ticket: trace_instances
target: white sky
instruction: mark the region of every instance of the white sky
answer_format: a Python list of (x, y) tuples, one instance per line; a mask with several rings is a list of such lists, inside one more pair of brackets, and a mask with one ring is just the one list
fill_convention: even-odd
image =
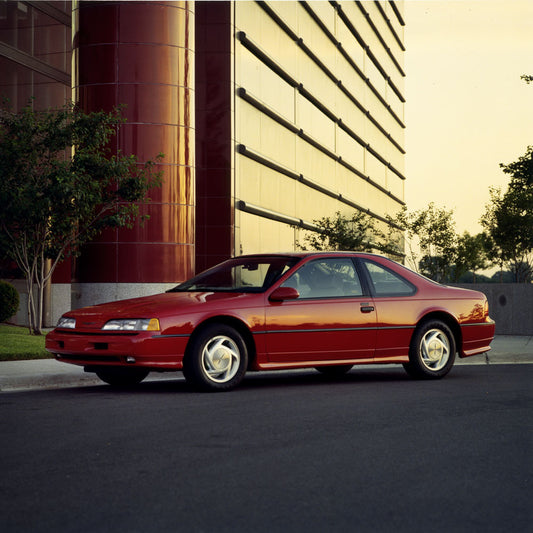
[(405, 0), (406, 42), (405, 66), (406, 74), (406, 177), (406, 199), (409, 210), (424, 208), (431, 200), (439, 207), (453, 209), (458, 231), (476, 233), (481, 230), (479, 220), (489, 199), (489, 185), (506, 187), (508, 178), (499, 167), (500, 163), (509, 164), (525, 154), (528, 145), (533, 145), (533, 84), (528, 85), (519, 77), (523, 74), (533, 75), (533, 0)]

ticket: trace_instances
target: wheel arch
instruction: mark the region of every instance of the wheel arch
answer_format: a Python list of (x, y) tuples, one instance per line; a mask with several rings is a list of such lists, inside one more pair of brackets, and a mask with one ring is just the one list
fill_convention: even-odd
[(191, 346), (192, 346), (196, 337), (206, 328), (214, 324), (222, 324), (233, 328), (241, 335), (246, 345), (248, 352), (248, 369), (250, 369), (255, 361), (256, 355), (256, 348), (252, 333), (244, 321), (232, 316), (224, 315), (216, 315), (205, 320), (196, 326), (187, 343), (184, 356), (187, 357)]
[(462, 334), (460, 326), (456, 318), (452, 315), (447, 312), (443, 311), (436, 310), (429, 312), (419, 319), (416, 325), (417, 328), (426, 323), (433, 320), (439, 320), (446, 324), (450, 329), (454, 337), (456, 348), (456, 352), (460, 352), (462, 348)]

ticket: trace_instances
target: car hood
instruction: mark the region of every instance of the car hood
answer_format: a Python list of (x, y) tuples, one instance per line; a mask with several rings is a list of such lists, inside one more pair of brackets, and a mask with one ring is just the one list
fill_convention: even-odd
[(86, 320), (96, 320), (100, 323), (102, 319), (123, 318), (158, 318), (179, 314), (183, 312), (194, 312), (196, 308), (202, 308), (208, 305), (214, 308), (237, 307), (239, 301), (247, 300), (253, 296), (257, 298), (258, 294), (219, 292), (173, 292), (106, 303), (87, 307), (71, 311), (65, 315)]

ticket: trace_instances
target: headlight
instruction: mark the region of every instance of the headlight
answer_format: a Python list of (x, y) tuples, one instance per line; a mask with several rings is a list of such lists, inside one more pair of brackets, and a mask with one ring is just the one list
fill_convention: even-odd
[(114, 319), (109, 321), (103, 326), (102, 330), (117, 330), (140, 331), (159, 331), (160, 327), (159, 320), (155, 318), (150, 319)]
[(76, 326), (76, 319), (74, 318), (65, 317), (61, 317), (58, 322), (57, 326), (55, 327), (59, 328), (63, 328), (74, 329)]

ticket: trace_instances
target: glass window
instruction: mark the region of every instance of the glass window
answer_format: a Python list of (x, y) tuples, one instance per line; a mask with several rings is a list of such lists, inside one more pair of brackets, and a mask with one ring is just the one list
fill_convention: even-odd
[(34, 10), (33, 55), (42, 61), (58, 69), (69, 72), (71, 64), (69, 55), (70, 43), (71, 29), (53, 18), (37, 10)]
[(298, 261), (297, 257), (284, 256), (264, 256), (256, 257), (242, 257), (227, 261), (206, 271), (174, 288), (170, 292), (190, 291), (229, 292), (262, 292), (268, 288)]
[(283, 286), (293, 287), (300, 293), (300, 299), (338, 297), (351, 297), (363, 295), (362, 287), (353, 263), (350, 258), (343, 257), (314, 260), (304, 265), (299, 269), (288, 279), (283, 284)]
[(7, 58), (0, 57), (0, 95), (0, 99), (6, 97), (14, 110), (18, 110), (22, 107), (29, 104), (32, 97), (34, 97), (33, 106), (37, 109), (46, 109), (50, 107), (58, 107), (64, 104), (65, 100), (69, 99), (71, 92), (70, 86), (65, 85), (49, 77), (42, 75)]
[(414, 294), (416, 292), (416, 288), (406, 280), (394, 272), (378, 264), (371, 261), (365, 260), (364, 263), (369, 274), (374, 290), (376, 296), (405, 296)]

